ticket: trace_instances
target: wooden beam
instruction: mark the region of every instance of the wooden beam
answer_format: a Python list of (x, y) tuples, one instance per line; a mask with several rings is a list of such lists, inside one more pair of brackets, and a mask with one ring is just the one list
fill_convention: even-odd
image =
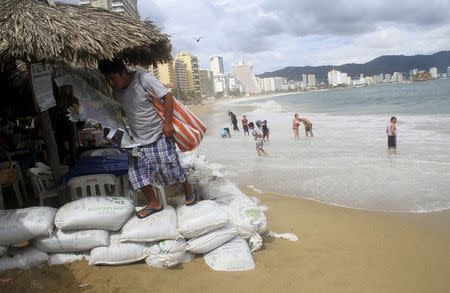
[(31, 91), (35, 107), (38, 112), (37, 118), (40, 129), (41, 134), (43, 138), (46, 147), (45, 149), (47, 156), (48, 162), (52, 170), (56, 183), (60, 183), (59, 182), (61, 176), (60, 172), (61, 168), (58, 149), (54, 136), (54, 132), (52, 127), (51, 120), (48, 110), (41, 112), (38, 106), (32, 84), (31, 72), (30, 61), (27, 64), (28, 73), (28, 77), (30, 82)]
[(58, 183), (61, 176), (60, 172), (61, 168), (58, 149), (54, 136), (54, 132), (52, 126), (50, 116), (48, 110), (38, 113), (38, 118), (40, 129), (41, 134), (44, 140), (46, 148), (47, 157), (55, 178), (56, 182)]

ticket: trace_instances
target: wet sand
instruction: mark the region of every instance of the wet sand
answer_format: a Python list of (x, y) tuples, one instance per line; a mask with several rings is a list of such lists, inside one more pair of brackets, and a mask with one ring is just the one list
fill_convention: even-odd
[(256, 270), (248, 272), (215, 272), (208, 267), (200, 255), (192, 262), (173, 269), (158, 270), (149, 267), (144, 263), (113, 267), (101, 266), (92, 268), (85, 262), (77, 262), (63, 266), (50, 267), (46, 265), (28, 270), (13, 270), (0, 275), (0, 292), (180, 292), (386, 292), (450, 292), (450, 211), (435, 213), (419, 214), (370, 212), (330, 206), (302, 199), (274, 194), (256, 194), (250, 190), (244, 190), (248, 195), (256, 195), (267, 208), (268, 229), (277, 233), (292, 232), (299, 236), (300, 240), (296, 242), (265, 237), (264, 249), (255, 253)]

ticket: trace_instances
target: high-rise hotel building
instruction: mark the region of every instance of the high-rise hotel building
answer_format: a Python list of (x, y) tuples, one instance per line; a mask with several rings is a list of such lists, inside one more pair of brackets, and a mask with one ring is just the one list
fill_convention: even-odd
[(185, 65), (186, 63), (187, 78), (189, 90), (192, 94), (193, 92), (196, 97), (201, 97), (200, 81), (199, 72), (198, 58), (195, 56), (187, 52), (181, 52), (176, 55), (175, 59), (182, 61)]
[(137, 7), (137, 0), (80, 0), (79, 3), (80, 6), (88, 6), (97, 7), (109, 10), (115, 12), (122, 13), (134, 17), (139, 18)]
[(210, 69), (213, 73), (214, 74), (224, 74), (224, 71), (223, 58), (219, 56), (212, 56), (214, 57), (210, 57)]

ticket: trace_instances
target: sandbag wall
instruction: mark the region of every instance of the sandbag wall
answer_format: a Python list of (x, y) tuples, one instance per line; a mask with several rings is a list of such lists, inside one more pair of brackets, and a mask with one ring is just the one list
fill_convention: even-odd
[[(181, 158), (183, 166), (189, 171), (189, 179), (200, 193), (203, 200), (192, 206), (184, 206), (184, 195), (169, 198), (169, 205), (162, 211), (143, 219), (139, 219), (134, 215), (136, 208), (129, 199), (122, 197), (89, 197), (68, 203), (58, 210), (50, 207), (34, 207), (16, 210), (0, 210), (0, 272), (15, 268), (28, 268), (47, 262), (51, 265), (58, 265), (77, 260), (86, 259), (90, 265), (119, 265), (144, 261), (150, 266), (157, 268), (170, 268), (182, 263), (187, 263), (197, 255), (203, 255), (205, 261), (213, 270), (232, 271), (250, 270), (255, 268), (252, 252), (261, 248), (262, 244), (261, 234), (266, 231), (266, 219), (262, 208), (257, 201), (248, 197), (218, 171), (210, 167), (202, 157), (182, 154)], [(6, 247), (26, 241), (30, 244), (24, 248)]]

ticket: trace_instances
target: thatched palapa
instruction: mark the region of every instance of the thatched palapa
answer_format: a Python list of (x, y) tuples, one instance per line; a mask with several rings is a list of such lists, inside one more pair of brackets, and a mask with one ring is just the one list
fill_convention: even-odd
[(155, 25), (148, 21), (144, 22), (134, 18), (108, 11), (103, 9), (58, 3), (53, 5), (41, 0), (1, 0), (0, 5), (0, 66), (15, 60), (21, 60), (27, 62), (65, 62), (69, 64), (81, 66), (96, 66), (97, 60), (118, 57), (122, 57), (131, 64), (147, 65), (161, 61), (169, 60), (171, 47), (168, 36), (161, 33)]

